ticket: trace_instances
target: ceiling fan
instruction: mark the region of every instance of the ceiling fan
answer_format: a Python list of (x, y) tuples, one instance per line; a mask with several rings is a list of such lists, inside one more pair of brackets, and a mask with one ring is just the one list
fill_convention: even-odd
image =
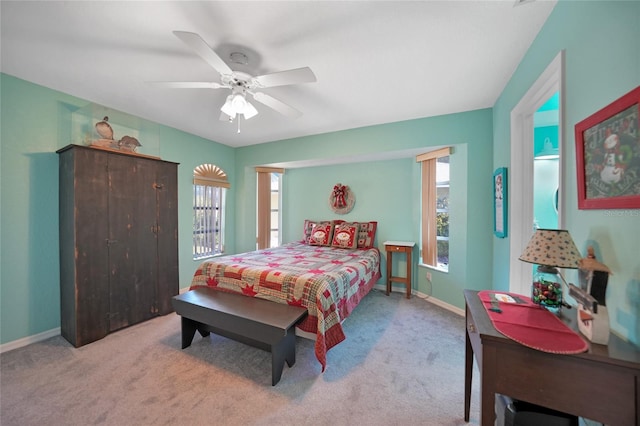
[[(259, 113), (247, 99), (247, 94), (251, 95), (255, 101), (261, 103), (290, 118), (296, 118), (302, 115), (300, 111), (273, 97), (257, 90), (278, 86), (315, 82), (316, 78), (312, 70), (306, 67), (271, 73), (254, 77), (246, 73), (232, 70), (226, 62), (196, 33), (180, 31), (172, 31), (178, 38), (191, 48), (220, 74), (221, 83), (215, 82), (155, 82), (154, 84), (170, 88), (191, 88), (230, 89), (231, 93), (227, 97), (225, 102), (222, 106), (220, 120), (232, 121), (237, 117), (243, 116), (246, 121)], [(233, 52), (230, 56), (232, 62), (246, 61), (246, 55), (240, 52)]]

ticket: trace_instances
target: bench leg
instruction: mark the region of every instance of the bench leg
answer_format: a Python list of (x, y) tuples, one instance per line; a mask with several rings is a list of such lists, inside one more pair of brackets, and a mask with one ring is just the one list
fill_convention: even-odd
[(183, 349), (191, 345), (193, 339), (196, 329), (203, 338), (209, 336), (211, 332), (204, 330), (201, 323), (182, 316), (181, 318), (182, 332), (182, 349)]
[(293, 327), (287, 331), (287, 335), (284, 340), (286, 348), (286, 355), (285, 359), (289, 368), (290, 368), (294, 365), (296, 360), (295, 353), (295, 330)]
[(182, 344), (182, 349), (184, 349), (189, 346), (190, 346), (194, 337), (195, 333), (197, 329), (197, 322), (182, 316), (181, 319)]
[(280, 381), (284, 366), (285, 361), (290, 368), (295, 364), (295, 333), (293, 328), (291, 328), (285, 337), (277, 343), (272, 345), (271, 349), (272, 357), (272, 386), (274, 386)]

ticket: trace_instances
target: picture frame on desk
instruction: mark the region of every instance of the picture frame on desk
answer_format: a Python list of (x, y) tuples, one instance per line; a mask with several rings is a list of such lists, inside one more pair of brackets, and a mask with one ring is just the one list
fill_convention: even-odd
[(575, 138), (577, 169), (578, 209), (640, 209), (640, 85), (613, 102), (575, 125)]
[(507, 237), (508, 211), (508, 204), (507, 167), (502, 167), (497, 169), (496, 169), (493, 175), (493, 208), (494, 218), (493, 222), (494, 234), (499, 238), (503, 238)]

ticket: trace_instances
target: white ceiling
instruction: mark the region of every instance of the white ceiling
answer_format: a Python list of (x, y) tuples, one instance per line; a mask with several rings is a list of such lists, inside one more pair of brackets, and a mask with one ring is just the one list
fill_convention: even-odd
[[(234, 147), (360, 127), (492, 107), (556, 3), (542, 0), (515, 5), (515, 0), (495, 1), (260, 1), (256, 2), (182, 1), (1, 1), (1, 72)], [(220, 81), (216, 71), (171, 33), (175, 30), (197, 32), (222, 58), (239, 49), (251, 59), (247, 68), (241, 69), (227, 62), (234, 69), (257, 75), (307, 66), (314, 71), (318, 82), (264, 89), (266, 93), (305, 113), (302, 117), (292, 120), (254, 101), (260, 115), (242, 123), (240, 135), (235, 124), (219, 121), (220, 109), (229, 91), (225, 89), (169, 89), (152, 86), (151, 81)]]

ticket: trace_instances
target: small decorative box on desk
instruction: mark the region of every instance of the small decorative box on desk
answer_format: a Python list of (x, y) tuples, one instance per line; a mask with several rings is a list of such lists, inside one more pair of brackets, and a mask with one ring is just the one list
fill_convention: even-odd
[[(386, 292), (387, 296), (392, 290), (392, 282), (404, 283), (406, 286), (406, 298), (409, 299), (411, 297), (412, 281), (411, 275), (413, 266), (412, 259), (412, 253), (415, 242), (401, 241), (387, 241), (384, 242), (387, 259), (387, 271), (386, 278), (387, 276)], [(393, 253), (406, 253), (406, 276), (404, 277), (394, 276), (392, 272), (392, 259)]]

